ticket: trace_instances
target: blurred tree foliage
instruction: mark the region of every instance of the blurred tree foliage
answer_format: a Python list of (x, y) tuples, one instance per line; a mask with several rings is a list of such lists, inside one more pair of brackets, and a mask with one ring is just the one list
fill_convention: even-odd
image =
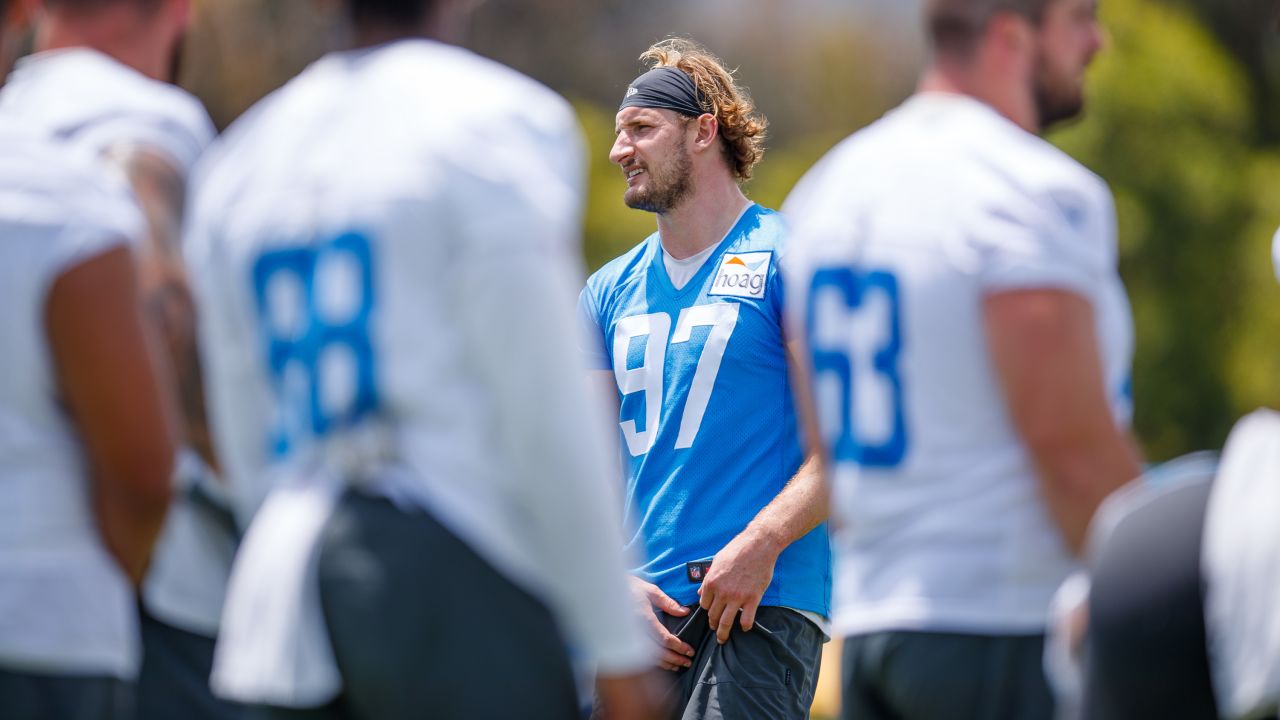
[(1252, 89), (1252, 98), (1259, 121), (1255, 130), (1263, 140), (1274, 143), (1280, 141), (1280, 3), (1275, 0), (1181, 0), (1203, 18), (1225, 46), (1241, 62)]
[(1258, 147), (1260, 106), (1253, 94), (1256, 88), (1240, 63), (1184, 8), (1145, 0), (1107, 0), (1101, 10), (1112, 40), (1092, 71), (1089, 110), (1084, 121), (1050, 138), (1109, 181), (1117, 197), (1122, 270), (1131, 298), (1138, 332), (1134, 377), (1138, 435), (1152, 458), (1160, 459), (1200, 447), (1219, 447), (1234, 419), (1259, 405), (1280, 403), (1280, 291), (1270, 265), (1269, 239), (1280, 220), (1280, 158)]

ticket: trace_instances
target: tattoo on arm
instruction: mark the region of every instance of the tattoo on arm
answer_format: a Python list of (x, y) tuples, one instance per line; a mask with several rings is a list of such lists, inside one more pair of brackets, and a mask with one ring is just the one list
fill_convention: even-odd
[(181, 251), (181, 236), (186, 188), (185, 179), (167, 158), (139, 146), (123, 146), (108, 150), (107, 157), (124, 171), (144, 213), (147, 225), (147, 234), (138, 252), (140, 279), (144, 308), (150, 322), (163, 340), (182, 414), (185, 441), (214, 469), (218, 468), (207, 417), (196, 331), (196, 311)]

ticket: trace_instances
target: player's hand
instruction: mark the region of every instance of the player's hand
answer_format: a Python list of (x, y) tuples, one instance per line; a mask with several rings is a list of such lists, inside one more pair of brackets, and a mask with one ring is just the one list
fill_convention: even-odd
[(632, 576), (630, 580), (632, 592), (636, 598), (639, 611), (651, 629), (653, 635), (661, 650), (658, 666), (665, 670), (675, 671), (692, 666), (692, 658), (695, 653), (694, 648), (681, 640), (666, 629), (653, 613), (655, 609), (674, 616), (682, 617), (688, 614), (689, 610), (665, 594), (655, 585)]
[(771, 581), (775, 564), (781, 548), (749, 529), (737, 536), (716, 555), (699, 590), (700, 605), (707, 610), (709, 623), (714, 630), (720, 644), (727, 642), (734, 621), (741, 609), (741, 626), (744, 631), (752, 630), (760, 601)]
[(664, 701), (665, 693), (665, 683), (651, 671), (640, 674), (623, 676), (599, 676), (596, 681), (596, 689), (599, 706), (593, 718), (604, 720), (659, 720), (668, 716)]

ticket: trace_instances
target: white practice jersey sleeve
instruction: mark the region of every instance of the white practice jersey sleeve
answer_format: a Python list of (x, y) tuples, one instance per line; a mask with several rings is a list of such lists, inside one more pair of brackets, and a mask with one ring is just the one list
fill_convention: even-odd
[(88, 48), (71, 48), (38, 53), (21, 59), (0, 93), (0, 113), (93, 155), (126, 148), (140, 148), (162, 155), (182, 177), (186, 176), (214, 135), (214, 126), (198, 99), (174, 85), (150, 78), (102, 53)]
[(1114, 214), (1109, 193), (1080, 191), (1065, 184), (1020, 195), (1010, 194), (998, 205), (980, 206), (967, 230), (967, 241), (975, 253), (979, 282), (988, 293), (1030, 289), (1059, 289), (1072, 292), (1090, 301), (1095, 290), (1114, 270), (1115, 259), (1106, 255), (1107, 246), (1089, 240), (1098, 237), (1115, 237)]

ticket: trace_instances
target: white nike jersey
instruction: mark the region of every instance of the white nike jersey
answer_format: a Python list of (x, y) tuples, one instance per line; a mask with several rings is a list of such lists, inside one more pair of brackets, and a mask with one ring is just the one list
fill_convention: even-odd
[(1132, 338), (1130, 309), (1118, 273), (1113, 203), (1105, 183), (1060, 151), (968, 96), (923, 93), (836, 147), (801, 181), (784, 208), (795, 228), (788, 264), (791, 323), (810, 343), (821, 430), (834, 458), (833, 514), (837, 521), (836, 630), (846, 635), (890, 629), (917, 629), (996, 633), (1042, 632), (1052, 595), (1074, 565), (1040, 497), (1033, 462), (1015, 432), (987, 346), (981, 305), (985, 294), (1050, 287), (1075, 292), (1093, 304), (1102, 369), (1116, 423), (1127, 424), (1131, 414), (1129, 384)]
[(137, 672), (136, 602), (127, 579), (105, 549), (91, 510), (91, 487), (81, 440), (61, 404), (45, 326), (45, 305), (55, 280), (79, 264), (133, 239), (141, 232), (141, 216), (116, 178), (72, 157), (70, 152), (29, 133), (18, 133), (7, 126), (0, 130), (0, 308), (0, 456), (0, 665), (9, 670), (106, 675), (129, 678)]
[(152, 79), (98, 51), (86, 48), (72, 48), (42, 52), (21, 59), (0, 93), (0, 115), (15, 119), (18, 123), (45, 132), (95, 155), (124, 146), (141, 147), (164, 155), (184, 178), (214, 135), (213, 125), (200, 102), (183, 90), (171, 84)]
[(324, 57), (250, 111), (221, 137), (197, 171), (188, 258), (198, 286), (206, 373), (217, 440), (242, 518), (252, 515), (272, 487), (322, 468), (364, 480), (383, 493), (427, 507), (501, 570), (545, 599), (579, 648), (608, 668), (648, 663), (648, 641), (630, 617), (616, 519), (618, 473), (608, 464), (603, 419), (582, 417), (588, 401), (576, 355), (572, 305), (581, 277), (576, 263), (583, 162), (580, 137), (569, 105), (539, 84), (464, 50), (420, 39)]

